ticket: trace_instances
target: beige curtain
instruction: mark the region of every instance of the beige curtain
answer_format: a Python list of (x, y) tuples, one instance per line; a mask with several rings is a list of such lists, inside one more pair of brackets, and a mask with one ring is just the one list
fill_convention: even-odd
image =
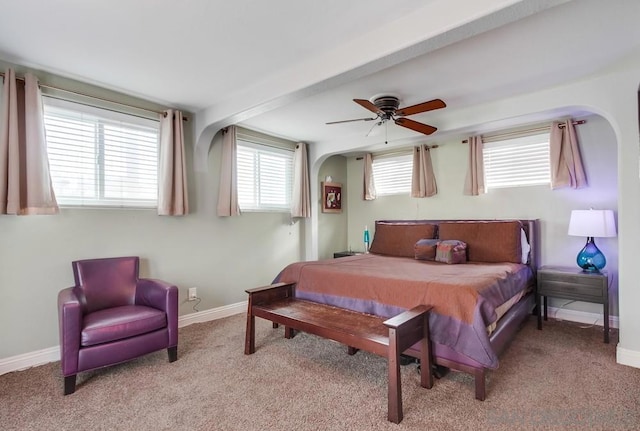
[(55, 214), (59, 211), (51, 183), (44, 124), (42, 98), (37, 79), (32, 74), (26, 74), (24, 82), (16, 80), (15, 73), (12, 69), (8, 69), (5, 75), (3, 89), (2, 112), (0, 123), (0, 213), (20, 215)]
[(158, 215), (181, 216), (189, 213), (185, 159), (183, 120), (183, 115), (181, 111), (166, 110), (161, 121), (160, 138), (160, 149), (158, 195)]
[[(551, 186), (552, 189), (566, 187), (570, 187), (574, 189), (587, 186), (587, 179), (584, 171), (573, 121), (570, 119), (562, 123), (554, 121), (551, 126), (550, 139)], [(564, 127), (560, 127), (561, 123)]]
[(437, 188), (436, 179), (433, 170), (429, 147), (426, 145), (422, 145), (413, 149), (413, 165), (412, 174), (411, 197), (422, 198), (434, 196), (437, 192)]
[(308, 163), (307, 148), (307, 143), (297, 143), (294, 155), (294, 176), (292, 202), (291, 217), (303, 217), (307, 218), (311, 216), (310, 193), (310, 187)]
[(476, 196), (485, 193), (483, 155), (482, 151), (483, 147), (482, 138), (481, 136), (473, 136), (468, 139), (469, 151), (467, 176), (465, 180), (464, 193), (466, 195)]
[(238, 203), (237, 180), (237, 167), (236, 163), (237, 157), (237, 153), (236, 126), (230, 126), (222, 130), (223, 137), (220, 176), (219, 191), (217, 207), (217, 216), (236, 216), (241, 214)]
[(373, 169), (372, 154), (368, 153), (364, 155), (364, 173), (363, 196), (363, 200), (376, 200), (376, 192), (373, 174)]

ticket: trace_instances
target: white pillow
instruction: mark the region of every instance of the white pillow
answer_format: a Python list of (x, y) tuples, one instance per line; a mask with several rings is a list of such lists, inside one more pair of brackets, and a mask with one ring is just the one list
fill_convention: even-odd
[(531, 248), (527, 239), (525, 231), (521, 227), (521, 251), (522, 253), (521, 258), (521, 262), (526, 265), (529, 261), (529, 255)]

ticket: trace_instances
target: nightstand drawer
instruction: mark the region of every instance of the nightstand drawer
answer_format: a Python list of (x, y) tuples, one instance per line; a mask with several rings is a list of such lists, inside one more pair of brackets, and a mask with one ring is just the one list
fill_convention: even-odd
[(538, 279), (542, 282), (560, 282), (578, 284), (576, 285), (590, 286), (594, 287), (598, 289), (602, 289), (603, 285), (603, 277), (596, 277), (588, 275), (576, 275), (556, 273), (544, 272), (540, 271), (538, 274)]
[(583, 283), (584, 279), (580, 282), (583, 284), (578, 284), (571, 282), (552, 280), (538, 280), (538, 293), (545, 296), (564, 297), (568, 299), (575, 299), (583, 301), (587, 301), (592, 300), (598, 302), (602, 302), (604, 293), (607, 289), (603, 289), (602, 282), (598, 281), (597, 285)]

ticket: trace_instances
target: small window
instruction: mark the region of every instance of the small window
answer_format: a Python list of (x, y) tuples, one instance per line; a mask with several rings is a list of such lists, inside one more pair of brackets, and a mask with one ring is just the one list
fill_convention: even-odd
[(242, 211), (254, 211), (258, 212), (279, 211), (285, 212), (290, 211), (293, 185), (293, 149), (280, 148), (237, 139), (237, 181), (239, 206)]
[(126, 114), (88, 106), (81, 104), (44, 97), (44, 118), (49, 162), (53, 188), (60, 205), (112, 207), (157, 207), (157, 183), (159, 132), (159, 122)]
[(373, 160), (373, 176), (377, 196), (381, 196), (399, 194), (409, 194), (411, 191), (413, 161), (412, 154), (409, 154), (381, 156), (375, 156)]
[(484, 143), (483, 148), (483, 153), (485, 176), (485, 189), (527, 186), (550, 184), (550, 167), (549, 134), (546, 133), (492, 142)]

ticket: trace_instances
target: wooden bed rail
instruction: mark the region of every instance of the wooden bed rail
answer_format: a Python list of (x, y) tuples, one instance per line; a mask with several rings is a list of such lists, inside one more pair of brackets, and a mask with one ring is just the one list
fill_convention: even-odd
[[(403, 418), (401, 390), (400, 365), (400, 354), (418, 342), (421, 343), (420, 356), (422, 370), (431, 370), (432, 360), (428, 317), (432, 306), (420, 305), (389, 319), (294, 298), (294, 283), (279, 283), (245, 291), (249, 294), (245, 345), (245, 354), (249, 355), (255, 352), (255, 317), (259, 317), (285, 326), (285, 337), (292, 338), (294, 329), (339, 342), (348, 346), (348, 353), (353, 354), (360, 349), (388, 358), (388, 420), (398, 424)], [(433, 375), (429, 372), (422, 372), (421, 377), (421, 387), (431, 388), (433, 384)]]

